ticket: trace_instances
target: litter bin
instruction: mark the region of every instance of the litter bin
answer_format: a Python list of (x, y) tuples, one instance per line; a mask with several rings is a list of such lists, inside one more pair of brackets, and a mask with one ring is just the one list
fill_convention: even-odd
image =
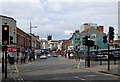
[(14, 64), (14, 57), (10, 57), (10, 64)]

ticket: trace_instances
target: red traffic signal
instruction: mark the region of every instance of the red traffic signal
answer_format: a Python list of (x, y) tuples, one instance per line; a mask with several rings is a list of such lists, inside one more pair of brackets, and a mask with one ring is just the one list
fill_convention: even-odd
[(2, 45), (9, 45), (9, 25), (2, 25)]

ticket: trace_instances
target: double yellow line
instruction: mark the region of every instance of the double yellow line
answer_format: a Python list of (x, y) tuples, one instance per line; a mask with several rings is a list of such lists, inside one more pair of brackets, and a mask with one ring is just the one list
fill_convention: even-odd
[(80, 60), (77, 66), (78, 70), (80, 67)]
[[(20, 76), (19, 73), (19, 71), (16, 65), (15, 64), (15, 68), (18, 75)], [(23, 78), (21, 77), (19, 77), (18, 80), (20, 82), (24, 82)]]
[(110, 76), (116, 77), (120, 77), (120, 76), (115, 75), (111, 74), (104, 73), (100, 72), (95, 72), (97, 73)]

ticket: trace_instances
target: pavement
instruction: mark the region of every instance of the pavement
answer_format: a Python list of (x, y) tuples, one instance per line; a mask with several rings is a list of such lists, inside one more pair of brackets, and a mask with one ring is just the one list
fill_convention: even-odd
[[(89, 69), (91, 71), (101, 73), (107, 74), (111, 74), (116, 76), (120, 76), (120, 68), (119, 64), (120, 66), (120, 61), (115, 62), (117, 63), (115, 66), (114, 61), (111, 61), (110, 69), (108, 72), (108, 61), (102, 61), (102, 65), (98, 64), (101, 62), (99, 61), (91, 61), (91, 66), (89, 67), (85, 66), (81, 66), (80, 63), (81, 63), (83, 62), (85, 65), (85, 60), (84, 59), (80, 59), (80, 62), (78, 66), (78, 68)], [(69, 60), (76, 61), (75, 59), (71, 59)]]
[(26, 64), (22, 63), (12, 65), (8, 65), (8, 79), (5, 79), (4, 77), (4, 73), (2, 73), (2, 81), (4, 82), (8, 82), (18, 80), (21, 82), (23, 82), (31, 79), (32, 80), (38, 79), (39, 80), (62, 80), (60, 79), (67, 80), (85, 80), (90, 80), (94, 79), (97, 80), (101, 79), (106, 80), (116, 80), (120, 77), (119, 70), (119, 65), (118, 67), (119, 61), (115, 66), (112, 61), (110, 67), (110, 71), (108, 71), (106, 62), (103, 62), (103, 65), (99, 65), (99, 62), (96, 62), (92, 61), (91, 63), (91, 67), (85, 67), (85, 60), (81, 59), (80, 61), (77, 61), (73, 59), (67, 59), (63, 57), (59, 57), (57, 58), (51, 58), (43, 60), (39, 59), (38, 59), (32, 62), (26, 62)]

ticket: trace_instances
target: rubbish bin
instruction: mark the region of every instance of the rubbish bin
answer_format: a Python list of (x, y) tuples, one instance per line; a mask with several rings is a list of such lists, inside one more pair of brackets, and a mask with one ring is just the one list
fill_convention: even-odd
[(14, 64), (14, 57), (10, 57), (10, 64)]

